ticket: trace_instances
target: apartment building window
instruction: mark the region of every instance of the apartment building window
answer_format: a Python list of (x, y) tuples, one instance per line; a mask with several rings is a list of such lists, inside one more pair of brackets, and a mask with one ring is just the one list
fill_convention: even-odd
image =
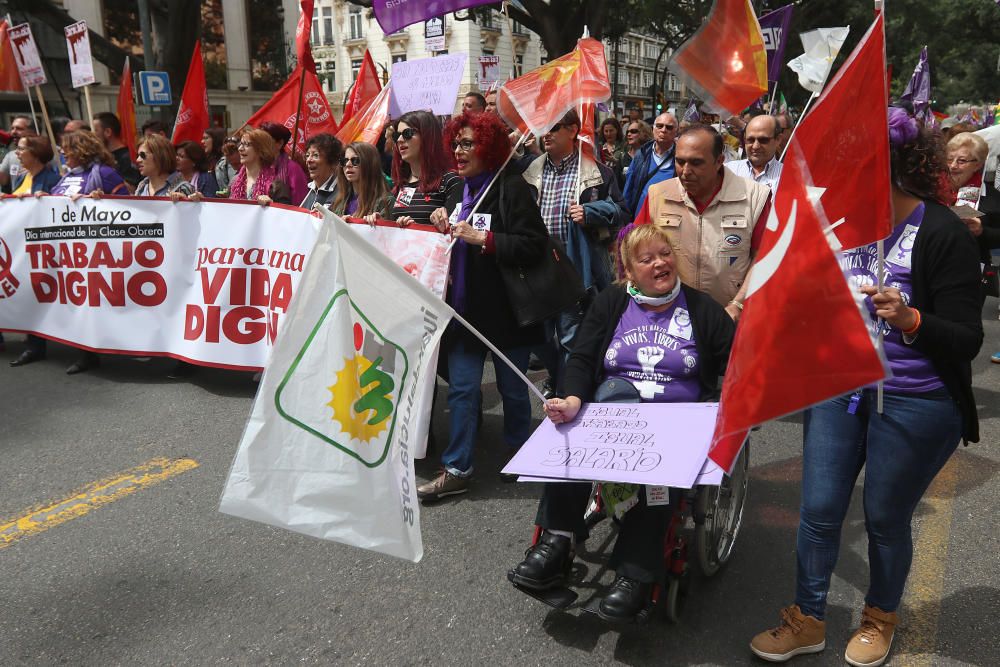
[(392, 55), (392, 62), (393, 64), (402, 62), (406, 62), (407, 58), (407, 54)]
[(363, 60), (361, 59), (354, 59), (351, 61), (352, 77), (352, 81), (356, 81), (358, 77)]
[(322, 7), (323, 25), (323, 45), (330, 45), (334, 44), (333, 18), (332, 11), (332, 7)]
[(350, 39), (354, 40), (363, 39), (364, 35), (363, 26), (364, 20), (361, 7), (351, 7), (349, 17), (349, 29)]
[(324, 61), (322, 78), (327, 92), (335, 92), (337, 88), (336, 83), (336, 64), (334, 60)]
[(515, 77), (521, 76), (524, 70), (524, 55), (517, 55), (515, 58)]
[(320, 29), (319, 10), (314, 5), (312, 19), (311, 41), (314, 46), (320, 43)]

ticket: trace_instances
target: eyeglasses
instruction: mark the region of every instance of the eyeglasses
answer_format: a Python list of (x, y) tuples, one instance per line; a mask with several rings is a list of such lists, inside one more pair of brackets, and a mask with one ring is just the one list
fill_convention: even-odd
[(452, 144), (452, 148), (453, 152), (460, 152), (467, 153), (473, 150), (476, 144), (473, 141), (465, 139), (460, 141), (454, 142)]
[(306, 160), (313, 159), (317, 159), (315, 160), (321, 159), (321, 154), (315, 151), (311, 151), (306, 153), (305, 154), (305, 158)]
[(561, 130), (565, 125), (562, 123), (556, 123), (549, 131), (549, 133), (555, 133)]
[(240, 141), (238, 145), (240, 149), (241, 148), (252, 148), (252, 144), (249, 142)]
[(399, 132), (397, 140), (401, 139), (405, 141), (409, 141), (419, 134), (418, 130), (413, 128), (407, 128)]
[(638, 134), (640, 130), (636, 129), (628, 129), (626, 133), (629, 134)]
[(665, 129), (669, 131), (673, 131), (677, 125), (660, 123), (657, 123), (653, 125), (655, 129)]
[(770, 144), (773, 138), (764, 136), (765, 137), (749, 137), (749, 136), (745, 138), (745, 142), (748, 146), (754, 143), (757, 143), (763, 146)]
[(361, 162), (360, 158), (356, 156), (350, 158), (344, 157), (340, 159), (340, 165), (343, 167), (350, 165), (355, 167), (360, 166)]
[(138, 158), (144, 160), (148, 158), (148, 154), (144, 151), (139, 151), (137, 154)]
[(949, 165), (956, 164), (960, 167), (964, 167), (969, 164), (973, 164), (978, 162), (978, 159), (969, 159), (957, 157), (955, 158), (950, 158), (947, 162)]

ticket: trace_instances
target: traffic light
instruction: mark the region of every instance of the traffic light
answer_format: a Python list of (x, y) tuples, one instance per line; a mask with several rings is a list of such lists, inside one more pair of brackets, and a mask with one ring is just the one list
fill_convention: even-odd
[(664, 102), (664, 96), (662, 92), (658, 92), (656, 99), (656, 108), (657, 112), (661, 112), (663, 110)]

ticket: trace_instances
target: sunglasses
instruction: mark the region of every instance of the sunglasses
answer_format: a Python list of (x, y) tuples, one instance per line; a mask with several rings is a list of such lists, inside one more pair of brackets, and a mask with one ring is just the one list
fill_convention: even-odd
[(625, 133), (630, 134), (638, 134), (640, 130), (636, 129), (630, 129)]
[(139, 151), (137, 154), (138, 158), (144, 160), (148, 158), (148, 154), (144, 151)]
[(359, 157), (355, 156), (350, 158), (344, 157), (340, 159), (340, 164), (343, 168), (349, 165), (356, 167), (361, 165), (361, 161)]
[(405, 141), (409, 141), (419, 134), (418, 130), (411, 128), (407, 128), (401, 131), (400, 130), (397, 140), (400, 138)]
[(549, 131), (549, 133), (555, 133), (559, 131), (564, 127), (564, 123), (556, 123)]
[(746, 137), (745, 142), (748, 146), (754, 143), (758, 143), (763, 146), (769, 145), (773, 138), (771, 137)]
[(672, 124), (657, 123), (654, 126), (655, 129), (665, 129), (669, 131), (674, 130), (676, 126)]

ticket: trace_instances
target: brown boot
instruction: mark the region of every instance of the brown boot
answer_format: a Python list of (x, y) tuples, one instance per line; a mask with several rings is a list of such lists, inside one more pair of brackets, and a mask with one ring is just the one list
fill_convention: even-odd
[(751, 641), (750, 648), (759, 657), (770, 662), (784, 662), (799, 654), (817, 653), (825, 649), (825, 622), (803, 614), (796, 604), (781, 610), (781, 624), (773, 629), (760, 633)]
[(862, 614), (860, 627), (852, 637), (847, 646), (845, 657), (847, 662), (855, 667), (877, 667), (883, 664), (890, 650), (895, 628), (899, 621), (898, 616), (895, 612), (889, 613), (865, 604)]

